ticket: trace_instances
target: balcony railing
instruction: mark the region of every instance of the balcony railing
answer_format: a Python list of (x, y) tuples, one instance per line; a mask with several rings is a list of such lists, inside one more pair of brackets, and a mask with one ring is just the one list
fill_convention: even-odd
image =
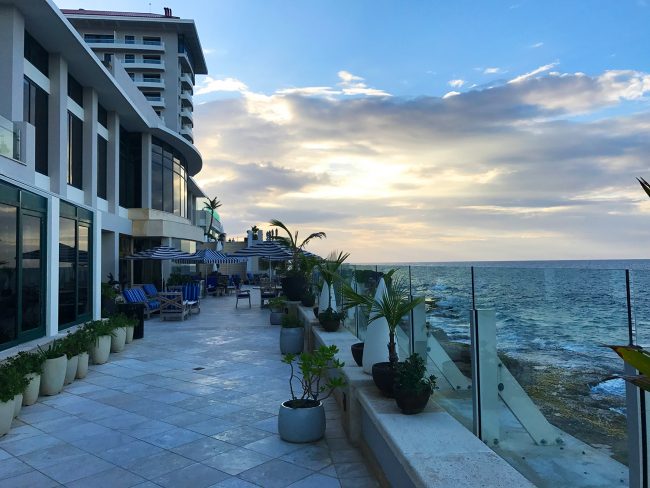
[(21, 160), (20, 147), (20, 143), (21, 133), (16, 124), (0, 116), (0, 155), (17, 160)]

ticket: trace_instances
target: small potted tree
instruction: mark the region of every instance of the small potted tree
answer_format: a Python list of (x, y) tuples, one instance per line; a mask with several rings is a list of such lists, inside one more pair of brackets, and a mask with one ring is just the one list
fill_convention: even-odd
[(270, 325), (282, 325), (282, 320), (285, 314), (286, 298), (282, 296), (276, 297), (269, 300), (270, 318)]
[(326, 332), (334, 332), (338, 330), (340, 326), (340, 322), (344, 316), (344, 314), (336, 311), (329, 307), (324, 311), (318, 314), (318, 319), (320, 324)]
[[(379, 299), (357, 293), (348, 285), (344, 285), (343, 294), (345, 301), (345, 307), (360, 306), (369, 311), (368, 326), (380, 318), (385, 319), (388, 326), (389, 340), (387, 345), (388, 353), (388, 362), (378, 362), (372, 366), (372, 374), (374, 382), (384, 395), (392, 398), (394, 394), (394, 381), (395, 371), (398, 360), (395, 338), (396, 330), (402, 320), (406, 316), (423, 301), (425, 297), (412, 298), (408, 292), (408, 288), (403, 280), (392, 278)], [(392, 276), (393, 272), (389, 272), (389, 276)]]
[(296, 316), (286, 315), (282, 319), (282, 325), (280, 333), (280, 350), (281, 354), (298, 354), (303, 351), (304, 339), (304, 326)]
[[(345, 382), (342, 376), (333, 376), (325, 379), (326, 373), (338, 372), (344, 364), (334, 357), (338, 352), (337, 347), (333, 345), (329, 347), (322, 346), (310, 354), (305, 352), (298, 356), (288, 353), (282, 360), (292, 368), (289, 380), (291, 399), (282, 403), (280, 409), (278, 417), (278, 433), (284, 441), (298, 443), (314, 442), (322, 438), (325, 432), (326, 424), (325, 412), (322, 402), (332, 394), (335, 388), (345, 386)], [(294, 388), (294, 384), (297, 380), (299, 385), (298, 394)], [(297, 363), (298, 372), (293, 365)]]
[(338, 271), (345, 260), (349, 257), (349, 253), (333, 251), (327, 258), (318, 262), (317, 267), (323, 280), (322, 292), (320, 298), (319, 307), (320, 313), (332, 307), (337, 312), (336, 298), (332, 293), (334, 282), (340, 279)]
[(426, 376), (426, 368), (424, 359), (418, 354), (414, 353), (403, 362), (397, 364), (395, 374), (395, 379), (394, 390), (396, 402), (398, 406), (404, 414), (416, 414), (421, 412), (426, 406), (436, 386), (436, 378), (434, 375)]
[(43, 365), (43, 372), (41, 377), (40, 390), (40, 395), (50, 396), (60, 393), (64, 385), (67, 366), (67, 358), (62, 340), (55, 340), (45, 349), (38, 347), (39, 352), (44, 360)]

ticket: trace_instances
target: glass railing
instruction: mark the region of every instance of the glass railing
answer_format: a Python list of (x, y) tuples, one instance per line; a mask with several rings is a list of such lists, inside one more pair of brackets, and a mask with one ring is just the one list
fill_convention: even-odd
[[(554, 267), (476, 267), (449, 265), (422, 266), (344, 265), (341, 270), (342, 280), (362, 293), (374, 295), (379, 279), (390, 269), (396, 269), (393, 279), (405, 280), (413, 297), (424, 297), (424, 303), (401, 322), (398, 332), (400, 361), (413, 351), (426, 357), (428, 370), (439, 379), (433, 399), (536, 485), (542, 487), (560, 486), (583, 487), (640, 486), (635, 480), (644, 478), (642, 461), (648, 426), (628, 417), (629, 395), (639, 391), (619, 378), (624, 372), (624, 363), (606, 344), (629, 344), (631, 325), (635, 344), (650, 345), (650, 270), (631, 271), (629, 309), (625, 270)], [(343, 325), (363, 341), (366, 335), (367, 317), (362, 310), (345, 316)], [(640, 440), (630, 452), (628, 431), (635, 425)], [(641, 470), (629, 475), (632, 468)]]
[(145, 64), (154, 64), (158, 65), (161, 64), (161, 60), (159, 59), (144, 59), (141, 61)]
[(0, 116), (0, 155), (17, 160), (21, 160), (20, 149), (20, 139), (21, 135), (20, 130), (14, 123)]

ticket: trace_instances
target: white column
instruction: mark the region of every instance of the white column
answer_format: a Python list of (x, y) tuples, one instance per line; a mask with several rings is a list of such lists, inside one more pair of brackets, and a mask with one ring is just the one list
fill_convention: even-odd
[(0, 5), (0, 66), (0, 93), (4, 94), (0, 98), (0, 114), (12, 121), (23, 121), (23, 94), (24, 38), (24, 20), (20, 12), (14, 7), (10, 5)]
[(47, 251), (46, 272), (47, 283), (46, 298), (46, 336), (52, 336), (58, 334), (59, 294), (59, 229), (60, 199), (56, 197), (49, 197), (48, 202), (47, 227)]
[(94, 211), (92, 243), (93, 243), (92, 277), (92, 316), (95, 321), (101, 318), (101, 293), (102, 271), (102, 234), (101, 230), (102, 224), (102, 211)]
[(48, 146), (49, 172), (51, 191), (60, 195), (67, 195), (67, 189), (68, 130), (67, 89), (67, 79), (68, 73), (66, 61), (58, 54), (50, 54), (49, 63), (50, 94), (49, 98)]
[(142, 133), (141, 154), (141, 169), (142, 173), (141, 188), (141, 195), (142, 197), (141, 208), (152, 208), (152, 136), (148, 133)]
[(97, 139), (98, 117), (98, 99), (96, 91), (89, 87), (85, 87), (83, 93), (84, 112), (83, 131), (83, 180), (84, 200), (86, 204), (95, 208), (97, 207)]
[(109, 137), (107, 145), (107, 193), (108, 207), (110, 212), (117, 214), (119, 205), (119, 157), (120, 135), (120, 125), (119, 114), (115, 112), (108, 112), (108, 127)]

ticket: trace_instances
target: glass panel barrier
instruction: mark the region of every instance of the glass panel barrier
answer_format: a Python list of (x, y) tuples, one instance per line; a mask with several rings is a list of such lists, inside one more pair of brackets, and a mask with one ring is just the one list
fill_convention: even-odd
[[(378, 282), (376, 265), (356, 265), (354, 268), (354, 281), (356, 285), (357, 293), (372, 296), (374, 296)], [(357, 322), (357, 336), (361, 341), (365, 341), (366, 331), (368, 326), (367, 321), (368, 318), (366, 312), (358, 308), (356, 312)]]
[(611, 378), (623, 373), (623, 362), (604, 344), (626, 344), (628, 340), (625, 270), (556, 268), (476, 267), (474, 271), (476, 309), (490, 311), (479, 315), (476, 330), (479, 338), (477, 354), (481, 397), (476, 414), (480, 421), (482, 438), (490, 447), (538, 486), (607, 487), (628, 485), (628, 453), (625, 408), (625, 390), (623, 380)]

